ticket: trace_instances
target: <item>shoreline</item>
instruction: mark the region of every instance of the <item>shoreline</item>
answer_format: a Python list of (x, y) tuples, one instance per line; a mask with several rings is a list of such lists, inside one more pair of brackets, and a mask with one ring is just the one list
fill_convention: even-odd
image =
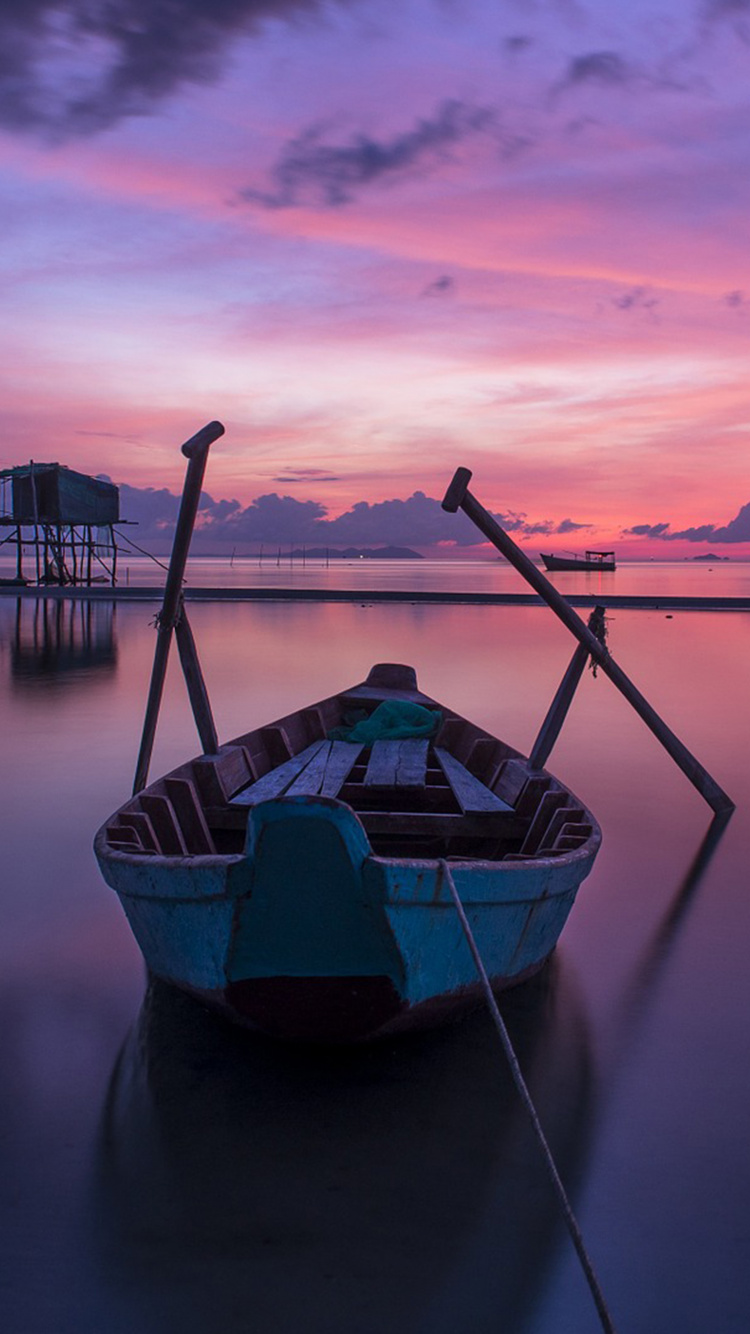
[[(544, 600), (538, 594), (458, 591), (318, 589), (234, 587), (188, 587), (184, 589), (185, 602), (285, 602), (385, 604), (524, 606), (545, 606)], [(612, 609), (750, 611), (750, 597), (601, 594), (568, 594), (565, 599), (571, 606), (589, 608), (601, 605)], [(163, 598), (163, 586), (79, 586), (71, 587), (0, 585), (0, 596), (13, 598), (48, 599), (55, 601), (69, 599), (90, 602), (118, 602), (123, 601), (160, 603)]]

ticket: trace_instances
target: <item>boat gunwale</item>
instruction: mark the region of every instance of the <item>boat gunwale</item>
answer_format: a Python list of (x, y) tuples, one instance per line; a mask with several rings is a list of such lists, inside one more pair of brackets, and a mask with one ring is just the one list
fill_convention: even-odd
[[(583, 803), (579, 803), (585, 817), (582, 823), (592, 825), (592, 831), (579, 847), (558, 852), (551, 855), (543, 853), (505, 859), (458, 857), (390, 856), (377, 853), (371, 848), (367, 860), (380, 864), (432, 869), (445, 860), (458, 869), (496, 871), (501, 867), (504, 874), (519, 874), (531, 866), (536, 867), (546, 864), (557, 866), (567, 865), (591, 856), (600, 846), (602, 839), (601, 829), (596, 819)], [(186, 868), (205, 869), (227, 867), (240, 864), (246, 860), (247, 852), (200, 854), (167, 854), (141, 851), (131, 852), (125, 849), (109, 847), (107, 840), (108, 820), (97, 832), (94, 841), (94, 850), (98, 860), (146, 868), (157, 866), (171, 869)], [(369, 842), (369, 837), (357, 812), (345, 802), (338, 803), (360, 823)], [(157, 894), (139, 894), (138, 897), (162, 898)], [(578, 802), (574, 793), (565, 786), (564, 791)], [(223, 894), (210, 894), (205, 898), (222, 898)], [(283, 796), (271, 800), (284, 802)]]
[[(508, 858), (433, 856), (404, 855), (394, 856), (376, 852), (360, 812), (342, 798), (332, 798), (358, 821), (369, 846), (368, 858), (378, 863), (433, 869), (440, 861), (448, 860), (454, 867), (497, 872), (500, 867), (505, 875), (546, 864), (562, 867), (594, 857), (601, 843), (601, 829), (594, 815), (565, 782), (545, 768), (533, 771), (533, 776), (547, 778), (557, 791), (565, 793), (583, 813), (580, 823), (592, 831), (578, 847), (561, 850), (551, 855), (540, 854), (512, 855)], [(225, 852), (178, 852), (146, 851), (110, 846), (108, 832), (114, 820), (137, 809), (142, 796), (156, 793), (166, 779), (187, 778), (193, 782), (195, 765), (212, 757), (198, 753), (157, 778), (141, 791), (132, 795), (115, 810), (99, 828), (94, 839), (94, 850), (98, 861), (141, 869), (157, 867), (168, 869), (218, 870), (241, 864), (246, 858), (247, 850)], [(384, 699), (405, 698), (441, 712), (445, 722), (463, 723), (476, 740), (489, 740), (503, 747), (507, 752), (506, 759), (517, 759), (528, 765), (528, 758), (506, 741), (415, 687), (411, 689), (372, 684), (369, 676), (363, 681), (309, 704), (303, 704), (291, 712), (230, 739), (219, 746), (219, 755), (238, 749), (248, 750), (250, 742), (265, 732), (286, 727), (306, 714), (332, 707), (342, 708), (361, 701), (365, 706)], [(198, 797), (204, 815), (211, 807), (202, 797)], [(225, 896), (220, 893), (206, 895), (204, 901)], [(272, 763), (267, 773), (281, 766)], [(162, 898), (158, 895), (138, 895), (142, 897)]]

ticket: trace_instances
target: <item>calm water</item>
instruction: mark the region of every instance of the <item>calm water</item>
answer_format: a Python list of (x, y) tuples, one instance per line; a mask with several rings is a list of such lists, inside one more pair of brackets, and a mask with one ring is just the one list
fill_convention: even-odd
[[(196, 587), (238, 587), (387, 590), (506, 592), (529, 591), (523, 579), (504, 559), (424, 560), (293, 560), (283, 555), (279, 558), (247, 558), (190, 557), (186, 583)], [(714, 562), (676, 561), (621, 563), (615, 572), (558, 572), (548, 576), (562, 593), (679, 596), (750, 596), (750, 561), (731, 560)], [(121, 553), (118, 564), (118, 582), (124, 585), (155, 586), (163, 584), (168, 557), (159, 557), (160, 564), (152, 559)], [(0, 554), (0, 578), (15, 575), (15, 559), (7, 546)], [(28, 578), (34, 573), (30, 548), (23, 565)], [(542, 568), (535, 551), (527, 553)]]
[[(153, 647), (152, 608), (0, 601), (0, 713), (3, 739), (2, 1126), (2, 1328), (13, 1334), (213, 1334), (353, 1334), (589, 1334), (598, 1322), (484, 1016), (431, 1036), (327, 1058), (288, 1050), (233, 1032), (164, 987), (146, 993), (141, 960), (115, 897), (100, 881), (91, 850), (93, 831), (130, 791)], [(711, 813), (606, 679), (587, 673), (550, 764), (595, 811), (604, 829), (603, 851), (566, 928), (551, 970), (507, 1006), (521, 1059), (621, 1334), (719, 1334), (750, 1329), (750, 1076), (749, 861), (748, 673), (750, 617), (736, 614), (620, 612), (609, 621), (611, 650), (671, 726), (736, 800), (739, 809), (710, 857), (699, 855)], [(527, 750), (574, 646), (545, 609), (412, 606), (198, 604), (190, 612), (221, 735), (226, 738), (356, 681), (379, 659), (412, 662), (423, 689)], [(177, 669), (169, 679), (154, 761), (157, 773), (198, 749)], [(711, 577), (738, 594), (750, 566), (666, 566), (679, 588), (656, 583), (666, 567), (640, 567), (657, 591), (701, 591)], [(499, 562), (486, 577), (509, 577)]]

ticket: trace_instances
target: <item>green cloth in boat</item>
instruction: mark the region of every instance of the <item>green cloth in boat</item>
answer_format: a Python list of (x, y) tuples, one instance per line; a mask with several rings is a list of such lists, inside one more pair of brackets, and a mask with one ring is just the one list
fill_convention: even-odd
[(370, 745), (377, 740), (417, 738), (431, 738), (436, 735), (442, 723), (442, 714), (437, 710), (432, 710), (408, 701), (395, 699), (381, 702), (369, 716), (356, 722), (352, 726), (339, 727), (329, 733), (330, 739), (347, 741)]

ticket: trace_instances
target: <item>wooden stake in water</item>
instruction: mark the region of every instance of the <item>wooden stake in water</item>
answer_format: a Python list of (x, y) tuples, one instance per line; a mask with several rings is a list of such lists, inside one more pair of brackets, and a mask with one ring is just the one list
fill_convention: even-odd
[[(182, 445), (182, 452), (189, 459), (165, 587), (162, 608), (157, 618), (157, 640), (143, 731), (134, 782), (134, 795), (146, 786), (173, 631), (182, 611), (182, 588), (186, 563), (200, 497), (210, 444), (225, 433), (223, 425), (215, 421), (208, 424)], [(184, 660), (191, 655), (191, 637), (189, 631), (181, 636)], [(190, 702), (201, 695), (201, 684), (195, 679)], [(203, 725), (203, 719), (199, 724), (199, 732)]]
[(458, 468), (442, 502), (444, 510), (455, 512), (460, 508), (535, 590), (585, 648), (597, 664), (621, 692), (692, 783), (716, 813), (734, 810), (735, 804), (700, 763), (669, 728), (567, 601), (468, 490), (468, 484), (472, 475), (469, 469)]
[[(529, 764), (532, 769), (539, 769), (544, 767), (561, 730), (590, 654), (586, 646), (579, 644), (572, 658), (548, 711), (529, 757)], [(600, 640), (603, 634), (605, 620), (603, 607), (597, 606), (591, 614), (588, 621), (588, 627)]]

